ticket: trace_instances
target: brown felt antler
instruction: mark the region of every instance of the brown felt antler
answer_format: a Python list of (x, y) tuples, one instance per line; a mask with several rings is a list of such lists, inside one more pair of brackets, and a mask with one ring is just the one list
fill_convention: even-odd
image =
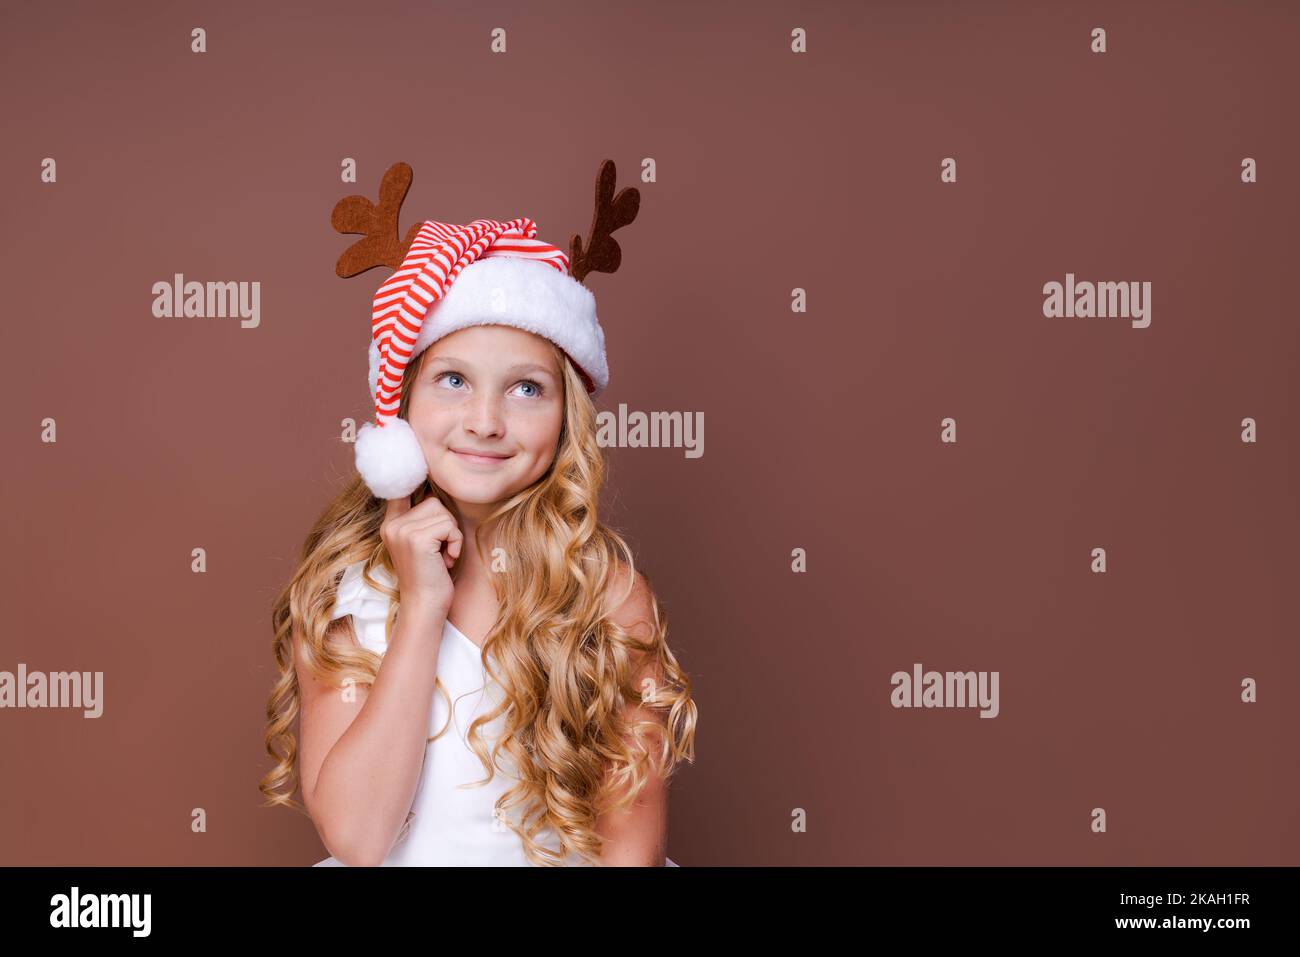
[(614, 273), (621, 263), (621, 248), (611, 234), (614, 230), (633, 222), (639, 209), (639, 191), (634, 187), (624, 187), (615, 198), (616, 170), (614, 160), (607, 159), (601, 164), (596, 181), (595, 211), (586, 250), (584, 251), (579, 233), (572, 236), (570, 248), (570, 275), (581, 283), (588, 273), (593, 271)]
[(331, 212), (331, 223), (336, 231), (347, 234), (361, 234), (365, 237), (347, 248), (337, 261), (336, 274), (342, 278), (349, 278), (380, 264), (394, 270), (399, 269), (422, 223), (413, 224), (402, 241), (398, 237), (400, 208), (409, 189), (413, 176), (412, 166), (404, 162), (394, 163), (385, 173), (380, 184), (378, 207), (363, 195), (351, 195), (338, 201)]

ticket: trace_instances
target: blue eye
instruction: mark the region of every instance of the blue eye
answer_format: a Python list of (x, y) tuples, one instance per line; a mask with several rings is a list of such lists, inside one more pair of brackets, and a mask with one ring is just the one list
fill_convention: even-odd
[[(520, 385), (527, 385), (532, 387), (535, 391), (525, 397), (532, 398), (540, 398), (545, 394), (545, 390), (540, 384), (533, 380), (521, 380)], [(463, 376), (459, 373), (453, 370), (447, 370), (434, 377), (434, 383), (440, 382), (444, 379), (455, 378), (463, 381)]]

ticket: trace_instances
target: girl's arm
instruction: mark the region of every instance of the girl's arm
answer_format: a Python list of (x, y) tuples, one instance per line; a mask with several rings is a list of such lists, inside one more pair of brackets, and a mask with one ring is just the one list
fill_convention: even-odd
[[(295, 659), (302, 700), (300, 770), (303, 801), (325, 846), (336, 859), (349, 866), (374, 866), (380, 864), (393, 846), (413, 802), (425, 755), (438, 655), (446, 615), (440, 609), (405, 602), (401, 608), (380, 668), (371, 688), (355, 687), (350, 694), (321, 682), (305, 672), (300, 654)], [(329, 626), (345, 628), (355, 641), (350, 617), (338, 619)]]
[[(646, 784), (635, 802), (625, 810), (608, 812), (598, 819), (596, 830), (605, 840), (600, 857), (603, 866), (665, 866), (667, 825), (668, 787), (661, 775), (651, 770)], [(653, 718), (652, 714), (646, 712), (644, 718)]]
[[(668, 787), (662, 776), (652, 770), (648, 774), (646, 784), (635, 802), (625, 810), (607, 812), (597, 819), (596, 830), (605, 840), (600, 857), (603, 866), (665, 866), (667, 829)], [(638, 572), (632, 592), (612, 617), (625, 629), (643, 639), (650, 634), (653, 616), (649, 586)], [(638, 702), (629, 702), (624, 708), (624, 716), (629, 722), (662, 720), (657, 713)], [(637, 677), (634, 687), (642, 687), (642, 679), (649, 678), (658, 685), (656, 673), (646, 667)]]

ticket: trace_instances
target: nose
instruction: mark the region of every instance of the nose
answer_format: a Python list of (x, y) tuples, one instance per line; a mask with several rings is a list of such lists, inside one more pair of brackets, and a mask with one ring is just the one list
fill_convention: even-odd
[(482, 438), (500, 436), (504, 430), (504, 420), (501, 411), (499, 398), (485, 390), (471, 399), (465, 407), (465, 417), (463, 423), (465, 431)]

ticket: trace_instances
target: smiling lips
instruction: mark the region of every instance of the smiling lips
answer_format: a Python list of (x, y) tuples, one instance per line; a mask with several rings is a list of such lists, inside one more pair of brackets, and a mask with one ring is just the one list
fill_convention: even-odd
[(452, 448), (451, 450), (463, 461), (468, 463), (486, 465), (493, 465), (501, 463), (510, 457), (509, 455), (479, 452), (475, 450)]

